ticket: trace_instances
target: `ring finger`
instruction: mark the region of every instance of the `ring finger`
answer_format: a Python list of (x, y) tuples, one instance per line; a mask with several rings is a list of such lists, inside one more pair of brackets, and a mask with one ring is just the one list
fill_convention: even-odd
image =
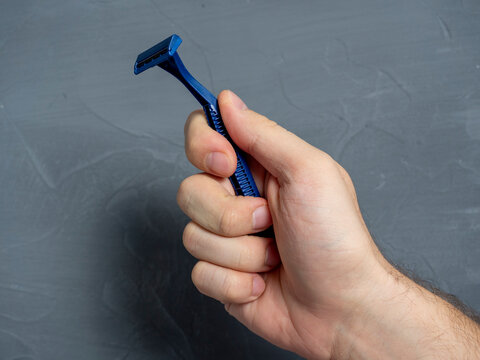
[(197, 259), (202, 260), (218, 265), (232, 269), (247, 272), (263, 272), (270, 271), (279, 264), (280, 258), (274, 240), (270, 238), (249, 235), (230, 238), (217, 235), (210, 232), (191, 221), (185, 228), (183, 235), (183, 243), (186, 249)]

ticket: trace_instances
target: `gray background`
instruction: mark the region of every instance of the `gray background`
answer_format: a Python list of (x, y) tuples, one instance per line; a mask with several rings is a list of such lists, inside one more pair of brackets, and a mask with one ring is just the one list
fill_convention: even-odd
[(182, 179), (196, 171), (186, 160), (183, 150), (183, 124), (188, 114), (199, 106), (174, 77), (159, 69), (134, 77), (132, 69), (137, 54), (174, 32), (185, 39), (179, 51), (189, 70), (214, 93), (228, 87), (244, 98), (249, 107), (263, 113), (332, 155), (352, 174), (369, 227), (386, 255), (480, 311), (480, 0), (227, 1), (223, 0), (128, 1), (18, 0), (0, 4), (0, 359), (280, 359), (297, 358), (257, 338), (225, 313), (222, 305), (197, 293), (189, 279), (194, 260), (181, 246), (181, 232), (187, 220), (174, 203), (176, 190)]

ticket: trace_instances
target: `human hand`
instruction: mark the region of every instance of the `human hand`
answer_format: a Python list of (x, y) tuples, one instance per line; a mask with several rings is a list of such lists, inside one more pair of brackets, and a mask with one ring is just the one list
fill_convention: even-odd
[[(182, 182), (177, 197), (180, 208), (193, 220), (185, 228), (183, 239), (186, 249), (199, 260), (192, 272), (192, 279), (199, 291), (224, 303), (227, 311), (254, 332), (277, 345), (308, 357), (330, 358), (331, 350), (335, 345), (337, 332), (361, 303), (374, 296), (373, 291), (385, 275), (385, 262), (372, 240), (361, 216), (353, 184), (347, 172), (327, 154), (315, 148), (268, 119), (248, 109), (236, 95), (225, 90), (218, 97), (219, 106), (227, 129), (235, 143), (249, 155), (249, 163), (258, 188), (264, 198), (236, 197), (227, 178), (235, 171), (236, 161), (234, 150), (227, 140), (209, 127), (202, 112), (193, 112), (188, 119), (185, 128), (186, 155), (193, 165), (205, 172), (190, 177)], [(275, 240), (249, 235), (269, 227), (273, 219)]]

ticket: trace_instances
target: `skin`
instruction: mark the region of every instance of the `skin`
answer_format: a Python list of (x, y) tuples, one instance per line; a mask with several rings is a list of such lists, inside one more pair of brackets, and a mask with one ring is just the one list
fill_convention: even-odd
[[(193, 220), (186, 226), (183, 236), (184, 247), (199, 260), (192, 272), (192, 280), (199, 291), (222, 302), (228, 312), (255, 333), (278, 346), (312, 359), (446, 359), (479, 358), (480, 334), (478, 325), (452, 306), (400, 274), (382, 256), (371, 237), (362, 217), (353, 184), (347, 172), (327, 154), (312, 146), (267, 118), (252, 111), (231, 91), (223, 91), (218, 98), (221, 114), (229, 133), (236, 144), (248, 154), (248, 161), (262, 198), (236, 197), (227, 178), (234, 172), (236, 165), (235, 152), (227, 140), (208, 127), (202, 111), (195, 111), (189, 117), (185, 126), (185, 144), (186, 154), (191, 163), (203, 172), (189, 177), (181, 183), (177, 197), (178, 205)], [(268, 228), (273, 222), (275, 239), (253, 235)]]

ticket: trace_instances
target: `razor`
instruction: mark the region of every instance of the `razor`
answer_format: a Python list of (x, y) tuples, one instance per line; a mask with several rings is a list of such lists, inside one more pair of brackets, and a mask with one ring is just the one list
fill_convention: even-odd
[(234, 174), (229, 179), (234, 189), (236, 195), (260, 197), (260, 195), (250, 170), (247, 164), (244, 153), (232, 140), (227, 131), (220, 114), (217, 98), (202, 85), (188, 72), (178, 54), (177, 50), (183, 40), (178, 35), (174, 34), (139, 55), (138, 56), (134, 66), (134, 73), (137, 75), (146, 70), (155, 66), (159, 66), (177, 78), (186, 87), (202, 106), (206, 116), (209, 126), (222, 135), (231, 143), (235, 151), (237, 159), (237, 166)]

